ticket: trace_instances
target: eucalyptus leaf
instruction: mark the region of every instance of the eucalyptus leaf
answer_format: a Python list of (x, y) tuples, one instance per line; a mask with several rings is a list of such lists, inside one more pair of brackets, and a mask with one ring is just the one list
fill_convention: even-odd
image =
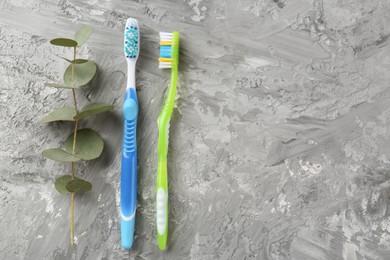
[(65, 47), (77, 47), (78, 43), (78, 42), (72, 39), (64, 38), (55, 38), (57, 39), (53, 39), (49, 42), (53, 45)]
[[(85, 85), (89, 83), (93, 78), (95, 74), (97, 69), (96, 64), (92, 61), (87, 61), (87, 62), (80, 64), (75, 64), (74, 67), (74, 75), (75, 85), (76, 87), (80, 87)], [(72, 77), (72, 64), (70, 64), (66, 70), (64, 74), (64, 81), (67, 86), (73, 86)]]
[[(70, 175), (65, 175), (58, 177), (55, 182), (55, 187), (57, 191), (61, 194), (66, 194), (70, 192), (66, 189), (67, 184), (72, 180), (72, 176)], [(74, 177), (74, 179), (79, 179), (76, 177)]]
[(81, 64), (86, 63), (90, 60), (87, 59), (74, 59), (76, 60), (72, 60), (71, 63), (77, 64)]
[(62, 162), (75, 162), (80, 160), (81, 159), (77, 157), (68, 152), (58, 148), (51, 148), (53, 149), (48, 149), (43, 151), (42, 154), (45, 157), (52, 160)]
[(78, 115), (73, 117), (76, 120), (81, 119), (89, 116), (94, 115), (108, 111), (114, 108), (114, 106), (109, 104), (101, 103), (93, 103), (84, 107)]
[(76, 31), (74, 38), (77, 42), (79, 47), (80, 46), (83, 45), (89, 38), (92, 33), (92, 27), (87, 25), (85, 25), (81, 27)]
[(75, 111), (75, 109), (70, 107), (63, 107), (65, 108), (60, 108), (50, 113), (44, 117), (38, 122), (43, 123), (58, 121), (74, 121)]
[[(45, 83), (44, 85), (48, 87), (58, 88), (62, 88), (71, 89), (73, 88), (71, 85), (63, 85), (52, 83)], [(74, 88), (77, 89), (80, 87), (75, 86)]]
[[(90, 160), (98, 158), (101, 154), (103, 150), (104, 144), (103, 140), (97, 133), (90, 129), (81, 129), (77, 131), (77, 139), (76, 144), (75, 155), (79, 158), (83, 160)], [(74, 135), (72, 134), (67, 139), (64, 145), (65, 151), (72, 154), (73, 148), (73, 139)]]
[(77, 179), (70, 180), (66, 185), (66, 189), (68, 192), (75, 193), (84, 193), (90, 191), (92, 188), (92, 184), (86, 180), (80, 179), (77, 178)]
[(70, 63), (77, 64), (82, 64), (88, 62), (88, 60), (86, 59), (79, 59), (71, 60), (61, 56), (57, 56), (65, 60)]

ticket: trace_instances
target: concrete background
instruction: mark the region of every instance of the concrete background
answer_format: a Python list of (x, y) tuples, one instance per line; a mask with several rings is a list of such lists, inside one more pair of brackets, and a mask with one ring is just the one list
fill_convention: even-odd
[[(127, 1), (111, 0), (42, 0), (0, 0), (0, 227), (0, 259), (334, 259), (390, 259), (390, 172), (390, 72), (390, 3), (386, 0), (242, 0)], [(116, 104), (116, 111), (85, 120), (81, 125), (94, 128), (107, 142), (101, 159), (77, 165), (77, 174), (91, 181), (94, 186), (90, 193), (76, 198), (76, 247), (69, 247), (69, 198), (56, 193), (53, 183), (57, 175), (70, 174), (70, 165), (53, 162), (40, 156), (43, 149), (60, 145), (72, 130), (70, 122), (42, 125), (36, 122), (53, 109), (72, 102), (70, 91), (46, 88), (44, 82), (61, 82), (66, 63), (56, 56), (72, 54), (48, 43), (51, 38), (62, 36), (71, 37), (81, 23), (94, 26), (94, 33), (88, 44), (79, 51), (81, 57), (91, 57), (99, 66), (98, 74), (91, 87), (78, 92), (79, 102), (101, 101)], [(121, 251), (120, 244), (118, 197), (122, 125), (120, 111), (125, 87), (126, 69), (122, 42), (124, 23), (129, 16), (138, 18), (141, 28), (141, 54), (138, 64), (137, 88), (141, 108), (138, 132), (139, 166), (139, 188), (135, 246), (131, 252)], [(180, 81), (177, 103), (170, 129), (169, 181), (170, 196), (169, 251), (159, 252), (155, 237), (155, 201), (157, 120), (168, 82), (169, 72), (158, 70), (158, 31), (181, 31)]]

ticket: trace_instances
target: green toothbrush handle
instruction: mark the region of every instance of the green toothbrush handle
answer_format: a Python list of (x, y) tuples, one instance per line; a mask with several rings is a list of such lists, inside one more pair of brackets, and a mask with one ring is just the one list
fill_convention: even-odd
[(157, 197), (156, 201), (157, 207), (157, 229), (158, 245), (161, 251), (166, 249), (168, 231), (168, 196), (167, 173), (167, 165), (166, 158), (160, 158), (158, 162), (157, 188)]
[(159, 133), (158, 144), (158, 163), (157, 182), (157, 186), (156, 188), (157, 192), (156, 203), (157, 231), (158, 243), (160, 250), (165, 250), (167, 242), (168, 230), (168, 191), (167, 168), (167, 160), (168, 144), (169, 118), (166, 117), (168, 113), (164, 113), (164, 108), (160, 115), (158, 122)]
[(157, 191), (156, 205), (157, 205), (156, 211), (157, 221), (157, 231), (158, 243), (160, 250), (165, 250), (166, 248), (168, 233), (168, 190), (167, 167), (168, 142), (169, 132), (169, 123), (172, 115), (176, 93), (176, 87), (178, 74), (177, 67), (173, 67), (171, 73), (171, 82), (166, 100), (158, 119), (158, 128), (159, 132), (158, 141), (158, 162), (157, 185), (156, 189)]

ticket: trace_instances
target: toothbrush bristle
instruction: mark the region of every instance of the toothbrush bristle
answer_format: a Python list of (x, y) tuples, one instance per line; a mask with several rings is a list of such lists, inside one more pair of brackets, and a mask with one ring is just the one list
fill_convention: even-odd
[(162, 69), (169, 68), (173, 68), (177, 69), (178, 68), (179, 58), (179, 32), (174, 31), (173, 33), (160, 32), (160, 49), (159, 68)]
[(132, 18), (129, 18), (126, 23), (126, 26), (124, 36), (124, 49), (125, 55), (127, 59), (137, 59), (139, 54), (139, 28), (137, 20)]
[(168, 68), (172, 68), (172, 60), (171, 62), (172, 54), (172, 38), (173, 34), (172, 33), (160, 32), (160, 49), (159, 68), (161, 69)]

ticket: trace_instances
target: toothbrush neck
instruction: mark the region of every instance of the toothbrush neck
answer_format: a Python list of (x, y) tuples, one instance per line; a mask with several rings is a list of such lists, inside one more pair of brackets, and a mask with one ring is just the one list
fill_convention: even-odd
[(136, 89), (136, 82), (135, 78), (136, 68), (136, 62), (132, 61), (127, 61), (128, 65), (127, 83), (127, 89), (131, 88)]
[(170, 110), (172, 110), (174, 106), (174, 103), (176, 98), (176, 94), (178, 75), (178, 70), (177, 66), (173, 66), (171, 71), (170, 88), (169, 86), (168, 94), (166, 100), (166, 107)]

